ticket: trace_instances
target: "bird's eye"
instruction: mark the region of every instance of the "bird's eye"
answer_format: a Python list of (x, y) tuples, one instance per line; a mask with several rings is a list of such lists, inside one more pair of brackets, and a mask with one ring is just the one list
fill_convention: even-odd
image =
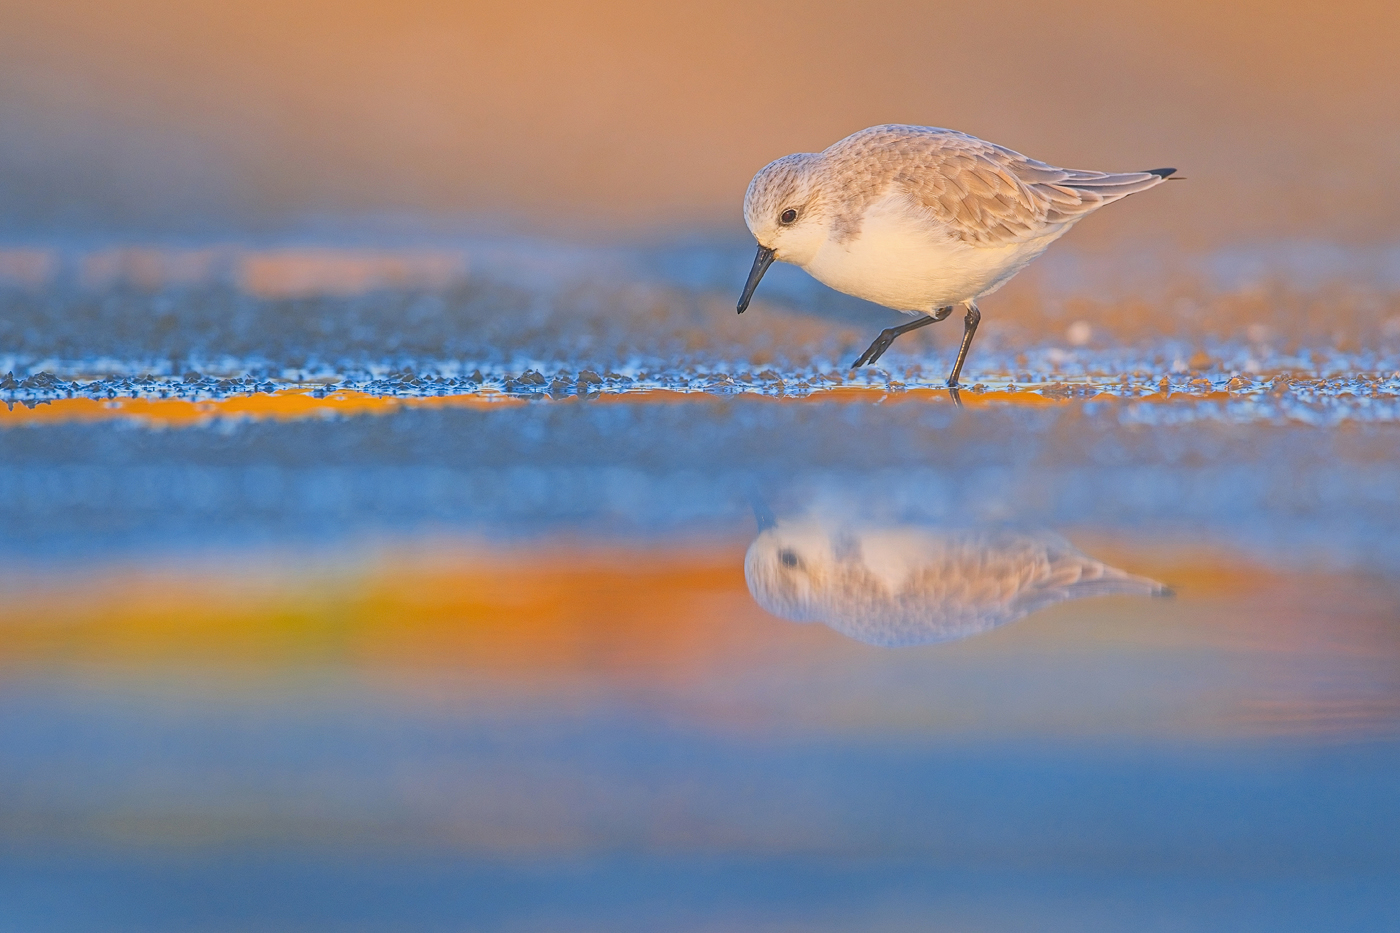
[(785, 549), (779, 553), (779, 559), (783, 566), (791, 568), (797, 567), (800, 563), (800, 559), (794, 551)]
[(780, 220), (782, 224), (790, 224), (794, 222), (797, 216), (797, 210), (790, 208), (781, 213)]

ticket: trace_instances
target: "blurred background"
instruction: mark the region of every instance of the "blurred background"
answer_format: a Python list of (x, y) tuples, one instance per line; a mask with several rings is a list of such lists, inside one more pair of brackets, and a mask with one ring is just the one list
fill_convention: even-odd
[(816, 151), (868, 124), (903, 122), (958, 128), (1055, 164), (1111, 171), (1175, 164), (1191, 181), (1093, 219), (1072, 239), (1082, 246), (1126, 235), (1207, 244), (1296, 237), (1353, 242), (1391, 236), (1400, 202), (1391, 178), (1400, 152), (1400, 64), (1393, 53), (1400, 12), (1383, 0), (1218, 3), (1192, 0), (1166, 7), (1105, 2), (863, 3), (700, 2), (676, 6), (642, 3), (262, 2), (56, 0), (50, 4), (4, 3), (0, 43), (0, 187), (7, 233), (133, 232), (165, 235), (286, 229), (331, 216), (434, 225), (501, 223), (536, 231), (686, 233), (739, 230), (742, 191), (757, 168), (790, 151)]
[[(1400, 912), (1400, 541), (1400, 6), (1383, 2), (739, 4), (0, 0), (0, 933), (42, 930), (991, 930), (1377, 930)], [(960, 329), (923, 328), (860, 373), (846, 366), (895, 315), (775, 267), (743, 318), (733, 308), (754, 249), (739, 212), (747, 181), (768, 161), (885, 121), (951, 126), (1066, 167), (1125, 171), (1173, 164), (1187, 177), (1092, 216), (985, 305), (961, 398), (941, 387)], [(878, 630), (882, 618), (807, 623), (761, 609), (745, 556), (762, 527), (809, 527), (833, 529), (805, 545), (851, 555), (854, 541), (1034, 538), (1172, 587), (1175, 597), (1060, 595), (1021, 620), (943, 643), (884, 649), (838, 632)], [(874, 580), (926, 580), (908, 599), (946, 614), (957, 599), (1011, 599), (1051, 573), (1036, 563), (953, 581), (933, 551), (860, 556)]]

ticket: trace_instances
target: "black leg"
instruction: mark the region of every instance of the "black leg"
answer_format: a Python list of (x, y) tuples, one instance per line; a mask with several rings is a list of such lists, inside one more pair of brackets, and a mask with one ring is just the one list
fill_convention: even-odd
[(969, 304), (967, 313), (965, 317), (965, 332), (956, 361), (947, 383), (948, 387), (957, 387), (961, 371), (981, 317), (980, 312), (974, 304)]
[(949, 307), (939, 309), (932, 314), (897, 327), (886, 328), (857, 360), (852, 364), (851, 369), (876, 362), (892, 344), (897, 337), (908, 332), (945, 319), (953, 309)]
[(964, 408), (959, 389), (957, 386), (949, 386), (948, 389), (950, 397), (956, 407), (960, 409)]

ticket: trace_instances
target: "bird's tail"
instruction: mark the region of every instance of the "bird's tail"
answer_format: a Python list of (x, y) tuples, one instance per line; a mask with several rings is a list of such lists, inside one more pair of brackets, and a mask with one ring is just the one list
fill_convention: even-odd
[(1098, 561), (1079, 552), (1066, 542), (1061, 542), (1047, 554), (1049, 565), (1044, 577), (1017, 598), (1018, 609), (1027, 612), (1065, 600), (1108, 595), (1131, 595), (1169, 597), (1175, 595), (1170, 587), (1156, 580), (1131, 574)]
[(1126, 173), (1107, 173), (1084, 171), (1067, 171), (1064, 180), (1057, 182), (1056, 187), (1067, 187), (1095, 193), (1105, 197), (1120, 197), (1141, 191), (1159, 184), (1176, 172), (1175, 168), (1160, 168), (1140, 172)]
[(1049, 199), (1048, 219), (1051, 223), (1075, 220), (1104, 205), (1155, 186), (1162, 183), (1175, 173), (1175, 168), (1161, 168), (1133, 173), (1109, 173), (1065, 170), (1063, 178), (1035, 186)]

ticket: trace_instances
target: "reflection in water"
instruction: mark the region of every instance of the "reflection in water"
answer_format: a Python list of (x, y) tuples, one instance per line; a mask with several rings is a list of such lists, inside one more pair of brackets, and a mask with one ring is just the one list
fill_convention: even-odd
[(1101, 595), (1170, 595), (1164, 584), (1114, 568), (1085, 555), (1054, 534), (940, 529), (907, 525), (864, 527), (810, 517), (797, 521), (779, 521), (763, 529), (750, 546), (745, 557), (745, 577), (754, 600), (769, 613), (797, 622), (819, 621), (852, 638), (874, 645), (893, 647), (947, 641), (980, 633), (1061, 601)]

